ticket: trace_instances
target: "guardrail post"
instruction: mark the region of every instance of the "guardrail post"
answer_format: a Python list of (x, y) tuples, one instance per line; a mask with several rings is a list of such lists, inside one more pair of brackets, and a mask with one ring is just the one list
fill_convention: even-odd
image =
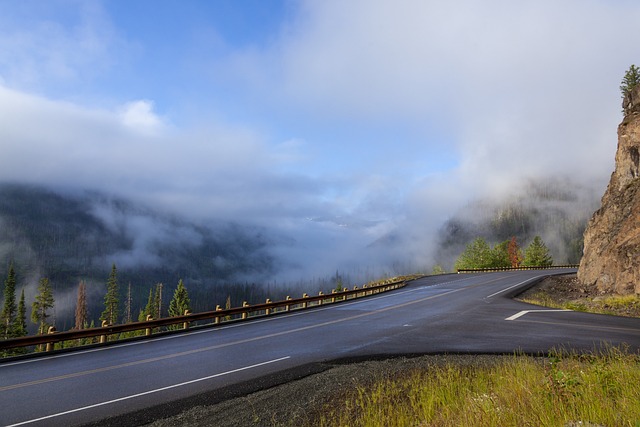
[[(145, 336), (150, 336), (152, 333), (152, 328), (148, 327), (145, 330)], [(147, 315), (146, 317), (146, 321), (150, 321), (154, 319), (153, 318), (151, 315)]]
[[(265, 312), (266, 315), (270, 315), (271, 313), (271, 309), (266, 307)], [(268, 298), (266, 300), (266, 304), (271, 304), (272, 302), (272, 300)]]
[[(308, 301), (307, 303), (306, 301), (302, 303), (302, 308), (307, 308), (308, 306)], [(309, 297), (307, 293), (303, 293), (303, 298), (307, 298)]]
[[(318, 303), (318, 305), (322, 305), (324, 300), (325, 299), (320, 299)], [(318, 295), (320, 296), (323, 296), (323, 292), (321, 291), (320, 290)]]
[[(285, 311), (287, 312), (290, 311), (290, 306), (288, 303), (285, 307)], [(291, 298), (292, 297), (288, 296), (286, 298), (287, 301), (291, 300)]]
[[(217, 315), (214, 319), (214, 324), (219, 324), (220, 322), (220, 317), (218, 316)], [(216, 305), (215, 311), (222, 311), (222, 309), (220, 305)]]
[[(53, 350), (55, 346), (55, 344), (54, 342), (50, 342), (46, 344), (46, 351), (49, 352)], [(56, 333), (56, 329), (55, 326), (50, 326), (48, 329), (48, 334), (52, 334)]]
[[(189, 321), (185, 321), (183, 324), (183, 329), (185, 329), (185, 330), (189, 328), (190, 323)], [(191, 314), (190, 310), (186, 309), (188, 310), (185, 310), (184, 315), (186, 316)]]
[[(99, 342), (102, 344), (106, 342), (107, 336), (105, 333), (104, 335), (100, 335), (100, 337)], [(106, 320), (103, 320), (101, 324), (101, 327), (105, 328), (110, 326)]]
[[(248, 315), (248, 311), (244, 311), (242, 314), (242, 319), (247, 319)], [(242, 307), (249, 307), (249, 304), (245, 301), (244, 300)]]
[[(331, 303), (335, 303), (336, 299), (335, 296), (332, 296), (331, 301)], [(332, 289), (332, 294), (335, 294), (336, 292), (336, 290), (334, 289)]]

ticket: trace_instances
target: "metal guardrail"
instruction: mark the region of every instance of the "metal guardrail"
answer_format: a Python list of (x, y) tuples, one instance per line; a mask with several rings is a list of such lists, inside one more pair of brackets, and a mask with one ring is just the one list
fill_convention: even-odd
[(192, 322), (211, 320), (215, 324), (233, 321), (244, 320), (250, 317), (263, 316), (339, 302), (397, 289), (406, 286), (406, 281), (402, 280), (373, 286), (364, 285), (361, 289), (356, 286), (352, 291), (346, 288), (341, 292), (334, 292), (325, 295), (321, 292), (316, 296), (310, 296), (305, 293), (302, 298), (293, 299), (289, 297), (283, 301), (271, 302), (268, 298), (266, 303), (250, 305), (245, 302), (242, 307), (223, 309), (218, 305), (215, 310), (172, 317), (156, 319), (149, 319), (145, 321), (114, 325), (105, 324), (101, 327), (58, 332), (51, 327), (48, 334), (29, 336), (4, 340), (0, 340), (0, 351), (15, 348), (46, 345), (47, 352), (53, 350), (55, 343), (99, 337), (99, 343), (107, 343), (107, 336), (128, 332), (145, 330), (145, 336), (151, 336), (154, 329), (168, 326), (181, 325), (183, 329), (188, 329)]
[(509, 267), (484, 268), (478, 269), (458, 269), (457, 272), (458, 274), (463, 273), (488, 272), (514, 271), (527, 270), (544, 270), (548, 269), (569, 268), (577, 268), (580, 266), (577, 264), (571, 264), (567, 265), (561, 265), (545, 267), (535, 266)]

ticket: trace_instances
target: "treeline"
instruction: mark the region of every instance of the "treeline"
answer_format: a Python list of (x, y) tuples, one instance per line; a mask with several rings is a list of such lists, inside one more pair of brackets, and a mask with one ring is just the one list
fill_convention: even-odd
[(547, 267), (553, 265), (553, 259), (547, 246), (539, 236), (535, 236), (529, 245), (522, 251), (515, 237), (497, 244), (492, 247), (484, 238), (478, 237), (466, 246), (466, 248), (459, 256), (454, 265), (455, 270), (468, 269), (493, 268), (508, 267), (532, 266)]
[[(46, 277), (40, 279), (34, 298), (30, 305), (31, 311), (30, 316), (31, 324), (29, 326), (27, 313), (29, 306), (25, 298), (25, 285), (21, 287), (20, 298), (16, 298), (17, 292), (16, 267), (11, 261), (4, 283), (3, 308), (0, 317), (0, 339), (10, 339), (28, 335), (29, 328), (37, 334), (44, 334), (57, 330), (79, 330), (103, 325), (126, 324), (139, 321), (184, 315), (186, 311), (197, 312), (212, 310), (218, 305), (227, 308), (241, 306), (245, 301), (251, 304), (264, 302), (268, 298), (275, 300), (283, 300), (287, 296), (302, 296), (301, 288), (310, 289), (316, 287), (320, 290), (341, 289), (351, 281), (350, 277), (336, 272), (333, 277), (289, 285), (245, 283), (223, 283), (204, 287), (196, 286), (189, 292), (183, 279), (179, 279), (175, 288), (168, 289), (163, 283), (156, 283), (148, 288), (148, 293), (143, 293), (140, 286), (133, 288), (131, 282), (121, 287), (118, 270), (114, 262), (102, 292), (102, 302), (90, 304), (87, 283), (83, 280), (79, 281), (75, 294), (73, 319), (61, 321), (59, 313), (56, 316), (56, 303), (52, 282)], [(68, 342), (56, 344), (56, 348), (89, 344), (93, 339), (83, 339), (76, 342)], [(5, 356), (25, 353), (27, 349), (18, 349), (5, 352), (0, 356)], [(120, 338), (138, 335), (143, 332), (124, 333)], [(92, 313), (101, 313), (97, 319), (91, 316)]]

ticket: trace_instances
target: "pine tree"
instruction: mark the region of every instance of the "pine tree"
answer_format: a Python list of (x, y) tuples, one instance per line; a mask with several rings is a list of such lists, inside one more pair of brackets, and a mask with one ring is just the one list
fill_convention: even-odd
[(187, 290), (183, 283), (182, 279), (180, 279), (169, 306), (169, 316), (173, 317), (178, 316), (184, 315), (185, 311), (190, 309), (190, 301)]
[(154, 320), (156, 317), (154, 308), (156, 307), (154, 303), (155, 299), (154, 298), (153, 286), (149, 291), (149, 294), (147, 303), (139, 318), (139, 320), (143, 321), (146, 320), (147, 316), (151, 316)]
[(46, 318), (50, 317), (48, 310), (54, 307), (54, 299), (52, 290), (50, 286), (49, 278), (42, 278), (39, 283), (38, 292), (32, 305), (31, 318), (32, 322), (39, 326), (37, 332), (39, 334), (44, 334), (47, 332), (49, 325)]
[(508, 249), (509, 241), (504, 241), (504, 242), (497, 244), (492, 248), (491, 253), (491, 261), (489, 267), (497, 268), (508, 267), (511, 265)]
[(75, 313), (75, 325), (74, 329), (78, 330), (85, 329), (87, 325), (88, 321), (87, 294), (86, 296), (86, 285), (84, 281), (80, 281), (78, 288), (77, 297), (77, 301)]
[(534, 266), (547, 267), (553, 265), (553, 260), (547, 247), (540, 237), (536, 235), (530, 245), (526, 248), (525, 253), (523, 264), (525, 266)]
[(117, 271), (115, 263), (114, 263), (109, 277), (107, 283), (107, 292), (104, 300), (105, 308), (100, 318), (101, 321), (106, 321), (108, 324), (113, 325), (117, 323), (119, 311), (119, 291), (117, 279)]
[(154, 306), (153, 313), (154, 319), (157, 319), (162, 317), (162, 298), (163, 285), (162, 283), (158, 283), (157, 285), (156, 283), (156, 288), (154, 296)]
[(132, 294), (131, 283), (129, 282), (127, 294), (127, 297), (125, 301), (125, 311), (123, 319), (123, 323), (127, 324), (132, 322)]
[(15, 320), (14, 333), (15, 337), (27, 336), (26, 306), (25, 301), (25, 296), (24, 289), (22, 289), (17, 312), (17, 316)]
[(4, 283), (4, 303), (2, 312), (0, 316), (0, 337), (6, 339), (14, 337), (14, 327), (17, 309), (16, 303), (15, 290), (16, 283), (15, 272), (13, 262), (11, 262), (7, 277)]
[(466, 248), (456, 261), (453, 267), (457, 270), (462, 269), (471, 269), (492, 267), (493, 259), (492, 249), (486, 241), (482, 238), (476, 238), (472, 243), (468, 244)]
[(626, 72), (624, 77), (621, 83), (620, 89), (622, 93), (622, 98), (625, 98), (640, 82), (640, 68), (632, 64)]

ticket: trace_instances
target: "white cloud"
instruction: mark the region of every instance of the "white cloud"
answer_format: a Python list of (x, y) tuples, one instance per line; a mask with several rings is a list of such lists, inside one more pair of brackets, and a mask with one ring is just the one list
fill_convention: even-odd
[(120, 110), (120, 114), (123, 124), (135, 131), (145, 134), (153, 134), (161, 130), (163, 126), (162, 120), (153, 112), (154, 105), (152, 101), (146, 100), (137, 100), (125, 104)]

